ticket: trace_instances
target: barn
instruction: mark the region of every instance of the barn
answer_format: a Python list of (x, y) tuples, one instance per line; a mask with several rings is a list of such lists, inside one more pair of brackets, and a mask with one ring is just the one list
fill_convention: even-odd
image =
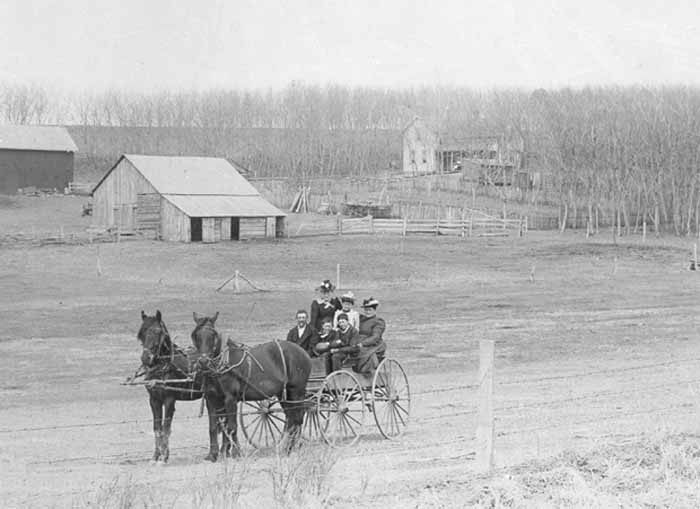
[(74, 154), (78, 149), (65, 128), (52, 126), (0, 125), (0, 194), (16, 194), (19, 188), (35, 187), (39, 189), (56, 189), (63, 191), (73, 179), (74, 163)]
[(138, 232), (147, 238), (188, 242), (212, 242), (258, 238), (273, 238), (284, 236), (286, 215), (263, 198), (260, 194), (226, 159), (207, 157), (180, 157), (133, 155), (122, 155), (117, 162), (104, 176), (93, 190), (93, 221), (95, 226), (117, 229), (123, 232)]

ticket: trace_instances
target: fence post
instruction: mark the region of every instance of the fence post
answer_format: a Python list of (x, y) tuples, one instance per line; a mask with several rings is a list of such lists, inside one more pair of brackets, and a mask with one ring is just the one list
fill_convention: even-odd
[(438, 205), (437, 209), (436, 216), (435, 235), (437, 236), (439, 235), (440, 215), (440, 210)]
[(342, 219), (342, 215), (341, 214), (337, 214), (337, 234), (341, 236), (343, 235)]
[(474, 212), (472, 208), (470, 215), (469, 226), (469, 237), (472, 237), (473, 233)]
[(407, 233), (407, 216), (404, 216), (403, 219), (402, 236), (405, 237)]
[(461, 213), (461, 234), (462, 238), (464, 238), (466, 233), (466, 211), (463, 207)]
[(478, 417), (476, 435), (476, 467), (480, 472), (491, 473), (494, 465), (494, 434), (495, 436), (493, 409), (493, 385), (494, 345), (494, 340), (480, 340), (479, 345), (480, 356), (479, 369), (479, 392)]
[(239, 293), (240, 291), (239, 275), (239, 271), (237, 269), (234, 274), (234, 289), (235, 293)]
[(647, 227), (646, 218), (643, 219), (642, 239), (643, 242), (646, 241), (646, 237)]
[(528, 216), (525, 216), (525, 233), (529, 232), (528, 231)]
[(336, 288), (339, 289), (340, 289), (341, 285), (340, 274), (340, 264), (338, 263), (336, 267)]
[(369, 224), (368, 227), (370, 235), (371, 234), (375, 233), (374, 232), (373, 216), (371, 215), (368, 216), (369, 220)]

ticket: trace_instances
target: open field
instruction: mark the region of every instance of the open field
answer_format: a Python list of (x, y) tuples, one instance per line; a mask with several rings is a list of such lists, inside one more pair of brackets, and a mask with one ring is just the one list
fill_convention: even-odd
[[(401, 441), (382, 441), (369, 418), (366, 435), (353, 450), (338, 452), (323, 503), (340, 507), (367, 506), (461, 507), (468, 503), (490, 505), (484, 493), (517, 495), (514, 506), (577, 505), (547, 496), (548, 476), (524, 473), (565, 450), (592, 451), (589, 463), (636, 453), (651, 435), (667, 449), (694, 443), (700, 420), (696, 404), (700, 381), (700, 344), (697, 294), (700, 274), (686, 270), (693, 242), (686, 239), (662, 239), (642, 245), (636, 237), (612, 246), (608, 238), (532, 233), (524, 238), (472, 239), (375, 236), (335, 237), (201, 245), (149, 242), (0, 249), (0, 357), (4, 360), (0, 387), (0, 490), (4, 506), (96, 506), (107, 494), (122, 493), (157, 507), (186, 506), (193, 489), (229, 475), (241, 485), (240, 503), (244, 508), (272, 504), (271, 471), (277, 459), (271, 451), (261, 452), (240, 464), (214, 465), (203, 462), (207, 444), (206, 418), (198, 418), (199, 403), (178, 403), (171, 440), (171, 463), (162, 468), (148, 464), (152, 449), (151, 420), (145, 390), (118, 384), (138, 366), (140, 349), (135, 338), (142, 308), (150, 313), (159, 308), (177, 344), (186, 345), (193, 327), (192, 312), (222, 312), (217, 324), (225, 335), (251, 344), (285, 336), (296, 309), (309, 306), (313, 287), (322, 279), (335, 277), (336, 263), (342, 264), (341, 285), (362, 297), (372, 295), (382, 302), (380, 313), (387, 321), (390, 353), (406, 368), (413, 391), (413, 423)], [(468, 387), (475, 382), (480, 338), (496, 339), (496, 478), (492, 481), (474, 475), (475, 390)], [(237, 269), (267, 292), (213, 291)], [(632, 507), (652, 499), (661, 484), (651, 484), (647, 492), (619, 491)], [(581, 463), (565, 459), (564, 464), (548, 464), (545, 472), (568, 472)], [(700, 495), (691, 489), (673, 506), (698, 506)], [(578, 498), (581, 507), (606, 506), (607, 498)], [(569, 476), (569, 483), (596, 483), (595, 478)], [(686, 432), (680, 446), (664, 437)], [(536, 476), (540, 485), (521, 489)]]

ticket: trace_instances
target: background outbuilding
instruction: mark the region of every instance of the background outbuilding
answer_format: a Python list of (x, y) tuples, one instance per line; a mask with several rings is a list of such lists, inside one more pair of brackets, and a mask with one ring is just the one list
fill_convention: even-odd
[(123, 155), (93, 189), (93, 221), (96, 226), (138, 232), (148, 238), (189, 242), (215, 242), (226, 240), (282, 237), (285, 232), (285, 214), (263, 198), (260, 194), (226, 159), (206, 157), (179, 157), (132, 155)]

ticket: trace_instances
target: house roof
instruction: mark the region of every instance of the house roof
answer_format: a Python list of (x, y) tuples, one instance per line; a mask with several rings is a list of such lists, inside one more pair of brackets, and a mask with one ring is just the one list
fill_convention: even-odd
[(23, 150), (51, 151), (70, 152), (77, 152), (78, 149), (68, 132), (65, 128), (56, 126), (3, 125), (0, 125), (0, 149)]
[(136, 155), (124, 154), (95, 187), (93, 193), (116, 167), (125, 159), (131, 163), (155, 189), (160, 194), (178, 208), (191, 217), (219, 217), (236, 216), (259, 217), (282, 216), (286, 215), (263, 198), (260, 194), (226, 159), (209, 157), (180, 157)]

